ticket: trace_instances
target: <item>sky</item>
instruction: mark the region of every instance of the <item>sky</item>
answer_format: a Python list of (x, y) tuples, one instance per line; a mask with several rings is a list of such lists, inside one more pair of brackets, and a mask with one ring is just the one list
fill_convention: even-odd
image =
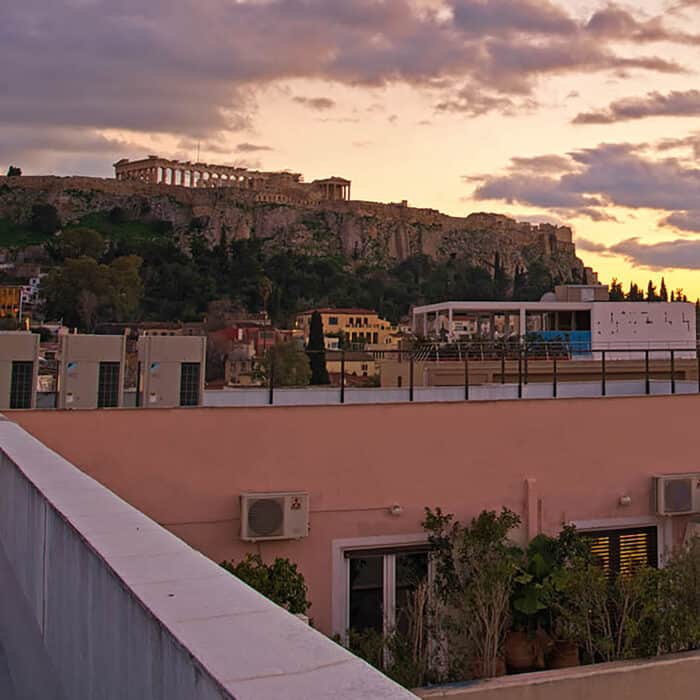
[(25, 174), (112, 176), (115, 160), (152, 154), (202, 161), (299, 172), (308, 180), (337, 174), (353, 180), (353, 199), (408, 202), (459, 216), (478, 211), (500, 212), (528, 222), (548, 221), (572, 226), (579, 254), (607, 283), (615, 276), (625, 284), (665, 278), (668, 289), (682, 288), (693, 301), (700, 292), (700, 0), (639, 0), (633, 5), (585, 0), (111, 0), (10, 0), (0, 4), (0, 168), (18, 164)]

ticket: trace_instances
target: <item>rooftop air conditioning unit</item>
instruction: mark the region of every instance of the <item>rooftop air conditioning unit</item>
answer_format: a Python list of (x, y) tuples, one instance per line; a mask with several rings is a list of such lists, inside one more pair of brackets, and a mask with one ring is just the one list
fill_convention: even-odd
[(683, 515), (700, 513), (700, 473), (668, 475), (654, 477), (655, 485), (655, 494), (657, 511), (658, 515)]
[(241, 539), (249, 541), (296, 539), (307, 537), (309, 529), (309, 497), (307, 492), (281, 492), (279, 493), (245, 493), (241, 495)]

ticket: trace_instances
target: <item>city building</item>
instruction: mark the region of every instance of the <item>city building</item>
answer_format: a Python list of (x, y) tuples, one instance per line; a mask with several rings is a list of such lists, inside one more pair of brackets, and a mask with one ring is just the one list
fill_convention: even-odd
[(73, 409), (116, 408), (124, 405), (124, 381), (126, 361), (126, 336), (67, 334), (59, 336), (60, 346), (58, 358), (58, 396), (57, 407), (61, 409)]
[[(409, 573), (424, 577), (429, 567), (423, 520), (426, 507), (439, 507), (466, 522), (483, 510), (512, 509), (522, 520), (515, 539), (523, 545), (538, 533), (557, 534), (564, 524), (573, 524), (623, 566), (629, 557), (652, 566), (663, 565), (675, 546), (696, 530), (700, 501), (676, 516), (667, 512), (655, 495), (659, 477), (700, 479), (693, 439), (700, 395), (517, 402), (367, 406), (336, 410), (323, 407), (150, 410), (147, 421), (139, 411), (20, 412), (7, 415), (43, 443), (214, 562), (239, 560), (252, 551), (269, 561), (286, 556), (296, 563), (307, 580), (315, 627), (325, 634), (344, 636), (349, 628), (389, 631), (412, 580)], [(282, 520), (268, 530), (267, 520), (246, 517), (248, 493), (269, 501), (267, 509), (283, 508), (285, 494), (304, 494), (300, 514), (308, 525), (294, 533), (285, 531)], [(148, 565), (154, 580), (170, 581), (168, 557)], [(94, 511), (93, 528), (100, 533), (98, 511)], [(129, 539), (127, 530), (121, 539), (126, 554)], [(67, 484), (65, 493), (80, 498)], [(134, 573), (147, 565), (135, 562)], [(235, 461), (231, 457), (230, 444), (235, 444)]]
[(139, 405), (145, 408), (196, 406), (202, 405), (204, 395), (207, 342), (206, 337), (186, 336), (143, 335), (138, 341), (139, 384), (136, 391), (139, 396)]
[(0, 317), (11, 317), (19, 319), (21, 311), (22, 297), (23, 289), (21, 285), (0, 285)]
[[(413, 700), (417, 698), (300, 619), (265, 598), (114, 493), (4, 416), (0, 416), (0, 697), (4, 700), (34, 699), (53, 700), (272, 700), (312, 700), (328, 697), (329, 689), (336, 700)], [(110, 461), (131, 436), (112, 434), (103, 447), (104, 458)], [(136, 478), (150, 484), (155, 473), (149, 468)], [(74, 442), (85, 439), (75, 424)]]
[(347, 380), (349, 377), (372, 378), (378, 374), (377, 364), (373, 354), (369, 352), (357, 351), (346, 351), (342, 353), (339, 351), (330, 351), (326, 353), (326, 366), (329, 374), (340, 376), (342, 372)]
[(0, 409), (30, 409), (36, 407), (37, 380), (39, 365), (39, 335), (26, 332), (16, 332), (6, 331), (0, 333)]
[(472, 341), (492, 341), (527, 338), (544, 342), (558, 341), (567, 343), (581, 355), (595, 356), (598, 351), (607, 351), (609, 359), (628, 359), (630, 354), (623, 351), (658, 350), (675, 350), (678, 357), (695, 358), (696, 336), (696, 314), (693, 304), (680, 302), (609, 302), (606, 287), (594, 286), (558, 287), (555, 293), (545, 295), (540, 302), (492, 302), (452, 301), (415, 307), (413, 311), (413, 329), (415, 334), (424, 339), (437, 339), (449, 342)]
[(318, 312), (321, 316), (325, 337), (341, 337), (348, 343), (362, 343), (370, 349), (385, 349), (396, 344), (396, 330), (389, 321), (380, 318), (377, 312), (368, 309), (356, 308), (321, 308), (308, 310), (296, 316), (295, 327), (303, 332), (305, 342), (308, 342), (311, 318), (314, 312)]

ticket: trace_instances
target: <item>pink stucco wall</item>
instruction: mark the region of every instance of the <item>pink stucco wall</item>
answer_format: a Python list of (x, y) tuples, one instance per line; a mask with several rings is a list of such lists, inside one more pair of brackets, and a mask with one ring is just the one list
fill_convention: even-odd
[[(697, 428), (700, 396), (678, 396), (452, 404), (271, 408), (216, 408), (66, 412), (15, 412), (7, 415), (142, 511), (215, 560), (241, 557), (247, 550), (260, 551), (264, 557), (287, 556), (297, 561), (309, 584), (313, 618), (321, 630), (331, 632), (333, 540), (419, 532), (424, 506), (438, 506), (465, 519), (485, 508), (509, 507), (523, 515), (523, 537), (541, 530), (555, 534), (562, 522), (620, 519), (622, 525), (652, 517), (651, 475), (699, 470), (700, 434)], [(308, 490), (311, 498), (311, 532), (307, 540), (252, 545), (239, 541), (239, 494), (243, 491), (272, 491)], [(668, 527), (658, 521), (667, 544), (683, 536), (683, 519)], [(393, 503), (402, 505), (402, 514), (395, 518), (388, 510)], [(619, 506), (621, 495), (632, 497), (631, 506)]]

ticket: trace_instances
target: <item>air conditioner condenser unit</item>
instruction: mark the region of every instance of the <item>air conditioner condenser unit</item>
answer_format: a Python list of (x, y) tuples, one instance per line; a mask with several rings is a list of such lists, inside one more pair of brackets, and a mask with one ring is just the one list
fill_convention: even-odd
[(700, 514), (700, 473), (691, 473), (689, 474), (673, 474), (654, 477), (656, 506), (657, 514), (662, 515), (681, 515)]
[(309, 495), (305, 492), (278, 492), (274, 493), (241, 493), (241, 540), (254, 541), (297, 539), (308, 536), (309, 528)]

